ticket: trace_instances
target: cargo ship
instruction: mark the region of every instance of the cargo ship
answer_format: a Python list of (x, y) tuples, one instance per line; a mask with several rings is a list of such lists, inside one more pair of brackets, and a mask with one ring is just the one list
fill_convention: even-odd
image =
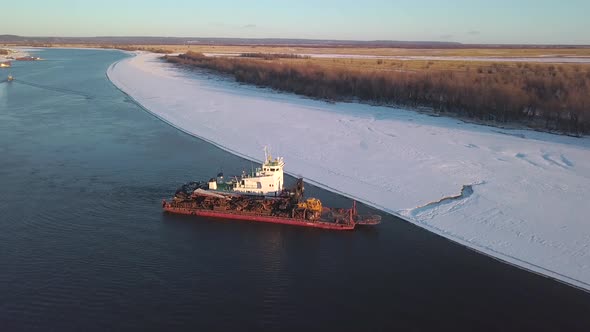
[(169, 213), (255, 222), (261, 222), (336, 230), (353, 230), (358, 225), (366, 226), (379, 224), (382, 216), (376, 215), (359, 215), (354, 201), (351, 208), (332, 208), (323, 206), (321, 200), (314, 198), (304, 198), (304, 183), (302, 178), (298, 179), (292, 188), (283, 188), (283, 172), (284, 162), (282, 158), (273, 159), (265, 149), (265, 160), (260, 168), (250, 174), (244, 174), (225, 180), (222, 173), (207, 182), (191, 182), (178, 189), (174, 197), (169, 201), (163, 200), (162, 205), (165, 212)]

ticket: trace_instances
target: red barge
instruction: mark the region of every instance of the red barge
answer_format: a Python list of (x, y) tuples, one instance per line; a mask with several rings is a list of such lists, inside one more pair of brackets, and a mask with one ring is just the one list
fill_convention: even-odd
[(353, 230), (356, 225), (375, 225), (381, 221), (381, 217), (377, 215), (358, 215), (355, 202), (352, 208), (333, 208), (323, 207), (319, 199), (309, 198), (304, 201), (301, 197), (303, 185), (303, 180), (299, 179), (296, 189), (287, 191), (277, 197), (260, 197), (242, 194), (220, 193), (214, 193), (198, 188), (188, 195), (183, 191), (178, 192), (171, 201), (163, 201), (163, 210), (169, 213), (216, 218), (291, 225), (336, 230)]
[(208, 182), (192, 182), (184, 185), (178, 189), (173, 199), (169, 201), (164, 200), (162, 204), (164, 211), (169, 213), (254, 222), (261, 222), (336, 230), (353, 230), (358, 225), (375, 225), (381, 222), (381, 215), (358, 215), (355, 201), (352, 208), (330, 208), (322, 206), (321, 200), (313, 198), (303, 199), (304, 190), (303, 179), (298, 179), (296, 184), (293, 188), (287, 189), (283, 188), (283, 170), (284, 162), (278, 158), (274, 161), (267, 153), (266, 160), (263, 165), (250, 175), (244, 174), (240, 177), (235, 177), (228, 181), (224, 181), (222, 172)]

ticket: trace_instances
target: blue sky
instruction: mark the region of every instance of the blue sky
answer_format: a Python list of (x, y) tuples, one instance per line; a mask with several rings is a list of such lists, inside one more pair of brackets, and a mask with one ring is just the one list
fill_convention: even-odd
[(454, 41), (470, 43), (537, 43), (590, 44), (590, 0), (563, 0), (559, 1), (535, 0), (373, 0), (353, 1), (318, 0), (208, 1), (186, 0), (107, 0), (93, 1), (71, 0), (27, 0), (23, 1), (5, 1), (0, 12), (0, 34), (12, 34), (32, 36), (127, 36), (239, 37), (300, 38), (376, 40), (421, 40)]

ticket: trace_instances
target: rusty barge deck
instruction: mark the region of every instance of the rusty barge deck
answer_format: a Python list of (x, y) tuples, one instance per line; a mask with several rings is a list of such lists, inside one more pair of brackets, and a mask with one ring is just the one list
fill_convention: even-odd
[(165, 203), (163, 207), (166, 212), (177, 214), (190, 215), (204, 217), (218, 218), (254, 222), (260, 222), (289, 225), (335, 230), (354, 230), (356, 223), (352, 221), (345, 223), (337, 223), (318, 220), (319, 221), (310, 221), (305, 219), (266, 215), (249, 212), (219, 211), (196, 208), (180, 207), (176, 207), (169, 203)]
[(303, 179), (299, 179), (295, 187), (289, 190), (283, 190), (279, 196), (254, 196), (233, 192), (223, 192), (205, 189), (204, 183), (195, 182), (184, 185), (178, 189), (172, 200), (162, 202), (162, 207), (165, 212), (170, 213), (215, 218), (279, 224), (335, 230), (354, 230), (357, 225), (375, 225), (381, 222), (381, 216), (375, 215), (358, 215), (355, 201), (352, 208), (332, 208), (323, 206), (320, 200), (313, 198), (303, 199)]

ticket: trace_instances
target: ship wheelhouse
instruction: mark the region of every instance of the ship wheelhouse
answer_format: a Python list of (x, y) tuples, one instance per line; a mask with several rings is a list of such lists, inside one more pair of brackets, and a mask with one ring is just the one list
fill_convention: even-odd
[(224, 182), (222, 173), (218, 177), (210, 180), (208, 186), (210, 190), (232, 191), (249, 194), (260, 195), (277, 195), (283, 190), (284, 174), (284, 161), (282, 157), (273, 158), (268, 150), (265, 147), (265, 159), (261, 166), (257, 168), (250, 174), (243, 173), (240, 177), (236, 177), (229, 182)]

